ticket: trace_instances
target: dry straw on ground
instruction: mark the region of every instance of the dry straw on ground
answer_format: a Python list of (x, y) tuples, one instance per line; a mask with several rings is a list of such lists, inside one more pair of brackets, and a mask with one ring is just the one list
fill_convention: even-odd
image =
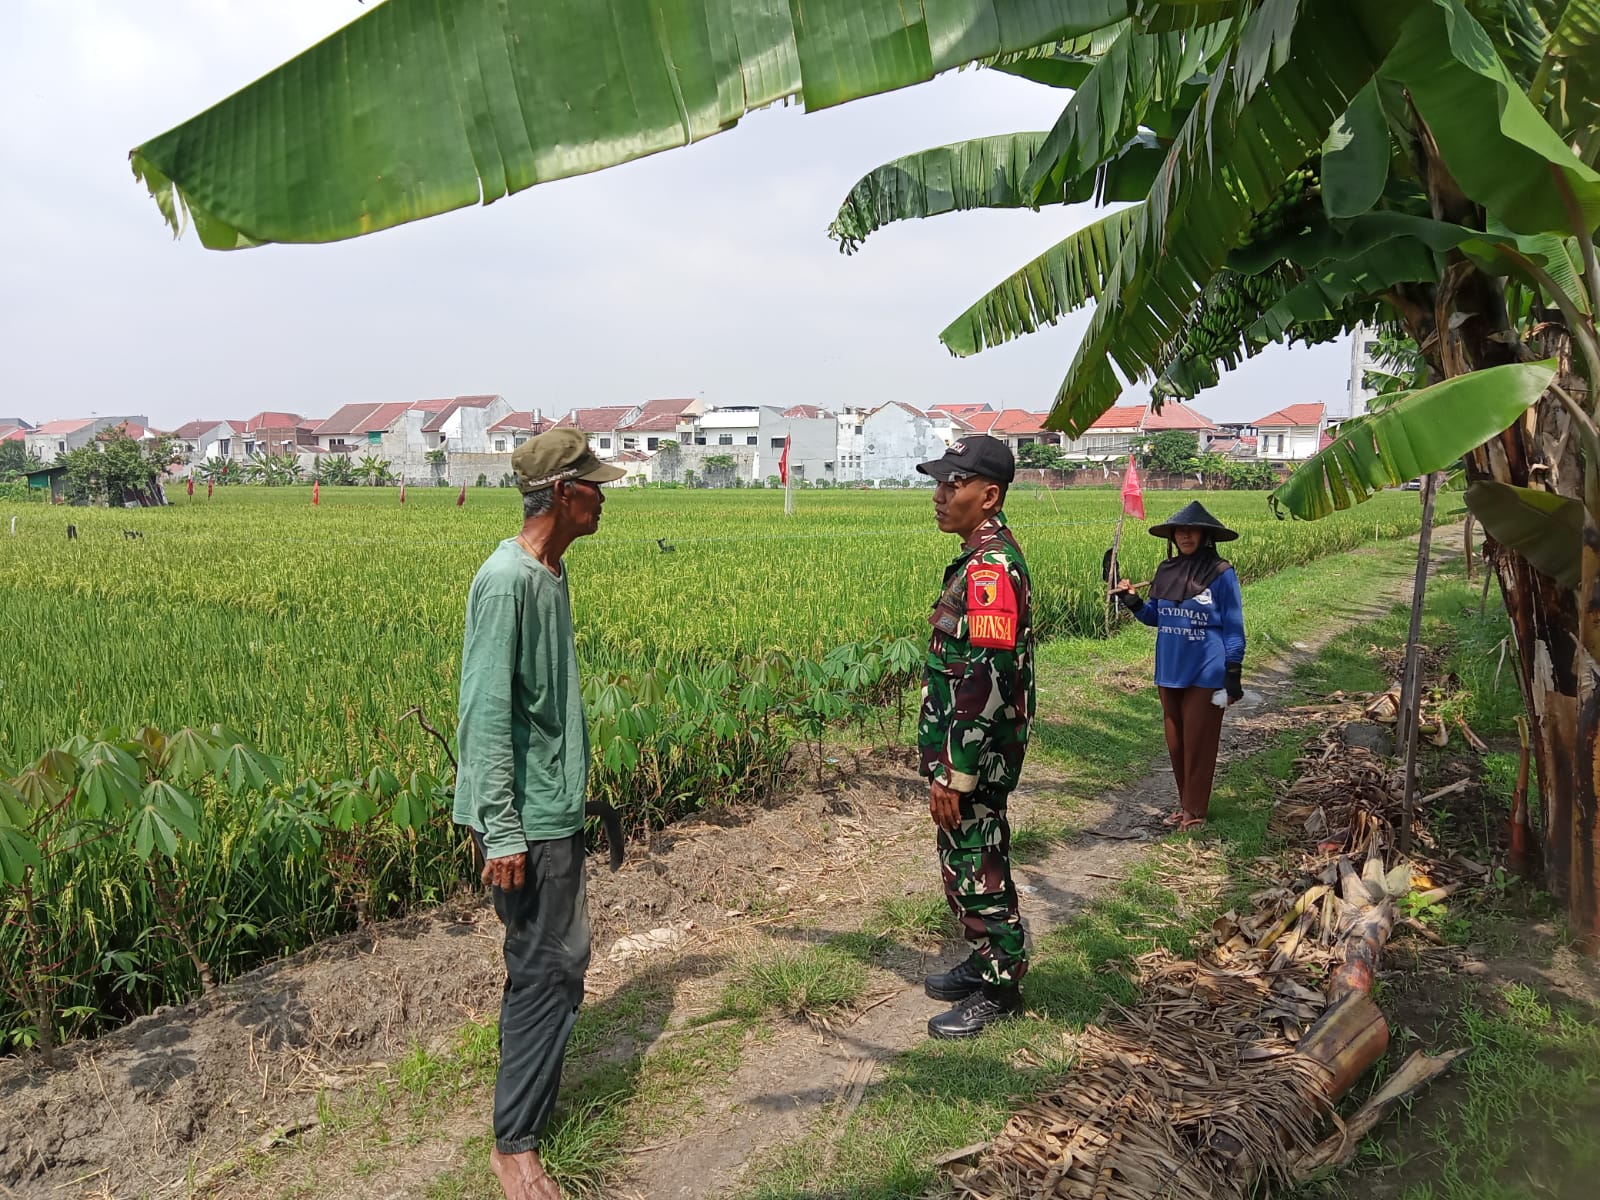
[[(1059, 1088), (1024, 1105), (993, 1142), (957, 1153), (979, 1160), (949, 1180), (957, 1195), (974, 1200), (1053, 1197), (1087, 1200), (1240, 1199), (1270, 1185), (1293, 1183), (1311, 1168), (1344, 1159), (1357, 1140), (1338, 1134), (1318, 1144), (1330, 1108), (1330, 1070), (1294, 1047), (1326, 1008), (1347, 948), (1379, 911), (1392, 922), (1392, 896), (1470, 873), (1474, 865), (1455, 860), (1391, 864), (1400, 807), (1396, 781), (1381, 759), (1345, 745), (1334, 724), (1298, 762), (1299, 776), (1274, 809), (1273, 830), (1302, 851), (1256, 862), (1260, 883), (1245, 912), (1230, 911), (1217, 919), (1186, 962), (1159, 951), (1138, 960), (1144, 999), (1106, 1028), (1091, 1027), (1075, 1037), (1076, 1066)], [(1193, 880), (1184, 897), (1202, 905), (1221, 891), (1215, 863), (1198, 862), (1199, 848), (1172, 846), (1166, 881)], [(1413, 1088), (1442, 1071), (1450, 1060), (1417, 1058), (1402, 1071)], [(1382, 1113), (1363, 1110), (1356, 1123), (1369, 1129)]]

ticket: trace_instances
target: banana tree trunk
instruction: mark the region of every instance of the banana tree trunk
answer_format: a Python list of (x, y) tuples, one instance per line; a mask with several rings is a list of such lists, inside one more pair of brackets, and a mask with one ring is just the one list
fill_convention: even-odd
[[(1546, 886), (1552, 894), (1567, 900), (1575, 932), (1600, 926), (1600, 822), (1596, 818), (1596, 731), (1600, 724), (1593, 684), (1595, 647), (1580, 634), (1600, 628), (1600, 611), (1580, 626), (1578, 592), (1555, 583), (1514, 552), (1502, 546), (1494, 562), (1517, 650), (1517, 679), (1529, 719), (1542, 819)], [(1485, 273), (1459, 253), (1451, 254), (1436, 286), (1401, 286), (1390, 297), (1404, 325), (1437, 375), (1448, 378), (1520, 359), (1519, 340), (1506, 312), (1502, 280)], [(1579, 440), (1570, 415), (1554, 395), (1547, 395), (1514, 425), (1467, 457), (1468, 476), (1581, 497), (1585, 487)], [(1483, 214), (1452, 179), (1424, 122), (1417, 115), (1412, 148), (1436, 218), (1483, 229)], [(1587, 385), (1573, 369), (1570, 337), (1560, 324), (1546, 323), (1532, 330), (1527, 340), (1533, 357), (1558, 357), (1558, 384), (1587, 400)], [(1580, 728), (1580, 679), (1587, 679), (1590, 704)], [(1587, 882), (1575, 891), (1573, 880), (1584, 873)], [(1575, 855), (1574, 834), (1585, 844)]]
[(1577, 945), (1588, 954), (1600, 953), (1600, 799), (1600, 765), (1597, 761), (1597, 739), (1600, 735), (1600, 528), (1596, 522), (1600, 509), (1600, 464), (1590, 458), (1585, 462), (1584, 487), (1586, 511), (1583, 534), (1582, 571), (1579, 595), (1580, 635), (1577, 648), (1579, 691), (1575, 739), (1579, 768), (1574, 798), (1571, 888), (1569, 903), (1569, 927)]

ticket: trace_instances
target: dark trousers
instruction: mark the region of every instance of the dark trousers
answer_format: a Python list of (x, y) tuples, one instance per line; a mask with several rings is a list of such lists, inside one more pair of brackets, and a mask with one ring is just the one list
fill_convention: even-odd
[(1159, 687), (1159, 691), (1164, 720), (1165, 734), (1182, 810), (1187, 816), (1204, 818), (1208, 813), (1224, 710), (1211, 702), (1216, 689), (1200, 687), (1178, 688)]
[(496, 1080), (493, 1121), (497, 1149), (505, 1155), (537, 1149), (555, 1105), (567, 1042), (573, 1029), (584, 992), (583, 980), (590, 958), (590, 929), (586, 903), (584, 840), (581, 831), (567, 838), (531, 843), (527, 855), (525, 886), (516, 892), (491, 888), (494, 907), (505, 928), (504, 949), (506, 972), (499, 1026), (500, 1064)]
[(938, 828), (937, 843), (946, 900), (979, 960), (986, 986), (1002, 989), (1014, 988), (1026, 973), (1028, 965), (1016, 894), (1009, 865), (1009, 826), (1006, 813), (1007, 792), (981, 791), (961, 797), (959, 826), (953, 832)]

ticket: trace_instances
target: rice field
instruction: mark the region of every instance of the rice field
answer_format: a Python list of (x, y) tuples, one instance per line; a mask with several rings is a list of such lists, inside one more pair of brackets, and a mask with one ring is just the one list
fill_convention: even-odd
[[(354, 773), (419, 745), (417, 727), (393, 728), (399, 715), (415, 704), (447, 731), (452, 725), (466, 588), (482, 559), (521, 522), (517, 492), (474, 488), (458, 509), (453, 491), (411, 489), (403, 508), (394, 489), (327, 488), (313, 509), (308, 489), (224, 488), (159, 510), (117, 511), (19, 506), (15, 537), (0, 530), (0, 622), (8, 652), (0, 666), (0, 764), (20, 764), (73, 734), (110, 726), (225, 724), (303, 770)], [(703, 667), (770, 649), (816, 657), (843, 643), (923, 634), (926, 611), (956, 544), (933, 527), (929, 491), (798, 493), (796, 516), (784, 517), (778, 491), (612, 490), (600, 534), (575, 544), (568, 556), (581, 659), (590, 676)], [(1093, 635), (1102, 620), (1099, 568), (1119, 511), (1115, 491), (1016, 491), (1007, 512), (1031, 563), (1039, 636)], [(1246, 581), (1368, 541), (1415, 531), (1420, 517), (1415, 497), (1397, 492), (1315, 524), (1277, 522), (1260, 493), (1205, 493), (1205, 503), (1243, 535), (1228, 551)], [(1124, 568), (1135, 580), (1148, 578), (1162, 547), (1130, 519), (1124, 537)], [(1195, 495), (1150, 493), (1145, 508), (1154, 523)]]
[[(328, 488), (314, 509), (307, 489), (226, 489), (160, 510), (118, 511), (19, 505), (15, 534), (0, 532), (0, 1053), (106, 1028), (363, 921), (377, 920), (444, 897), (473, 872), (466, 842), (449, 823), (452, 781), (442, 749), (402, 714), (417, 706), (448, 736), (453, 731), (460, 640), (468, 582), (494, 545), (520, 527), (519, 496), (508, 490), (422, 492)], [(902, 742), (929, 607), (955, 543), (933, 527), (930, 492), (802, 493), (797, 516), (784, 517), (779, 492), (613, 491), (600, 535), (576, 544), (568, 557), (595, 757), (589, 787), (635, 827), (662, 825), (687, 812), (768, 790), (785, 767), (823, 771), (827, 740), (842, 723)], [(1115, 492), (1015, 493), (1008, 513), (1030, 558), (1041, 636), (1095, 635), (1102, 626), (1100, 563), (1119, 510)], [(1261, 493), (1206, 496), (1207, 504), (1244, 535), (1229, 551), (1246, 579), (1417, 527), (1416, 498), (1395, 494), (1316, 525), (1285, 525), (1270, 518)], [(1162, 548), (1130, 522), (1124, 556), (1129, 577), (1147, 578)], [(1150, 495), (1147, 509), (1158, 519), (1190, 497)]]

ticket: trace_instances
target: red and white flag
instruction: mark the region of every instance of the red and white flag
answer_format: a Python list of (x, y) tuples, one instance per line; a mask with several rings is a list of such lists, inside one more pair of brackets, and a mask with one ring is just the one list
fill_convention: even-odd
[(464, 481), (462, 485), (455, 504), (459, 507), (464, 505), (466, 498), (466, 485)]
[(405, 491), (406, 485), (403, 476), (400, 481), (399, 490), (399, 503), (404, 506), (405, 500)]
[(208, 479), (207, 488), (207, 498), (210, 499), (214, 488), (214, 481)]
[(1121, 493), (1124, 513), (1135, 516), (1141, 521), (1145, 519), (1145, 514), (1142, 489), (1136, 466), (1130, 456), (1128, 467), (1122, 484)]
[(778, 464), (778, 472), (781, 484), (787, 485), (788, 479), (788, 460), (791, 438), (786, 435), (783, 448)]
[(315, 480), (313, 487), (313, 496), (312, 500), (313, 506), (319, 506), (320, 500), (320, 480)]
[(187, 481), (187, 496), (192, 497), (194, 493), (194, 481), (192, 476), (190, 476)]

